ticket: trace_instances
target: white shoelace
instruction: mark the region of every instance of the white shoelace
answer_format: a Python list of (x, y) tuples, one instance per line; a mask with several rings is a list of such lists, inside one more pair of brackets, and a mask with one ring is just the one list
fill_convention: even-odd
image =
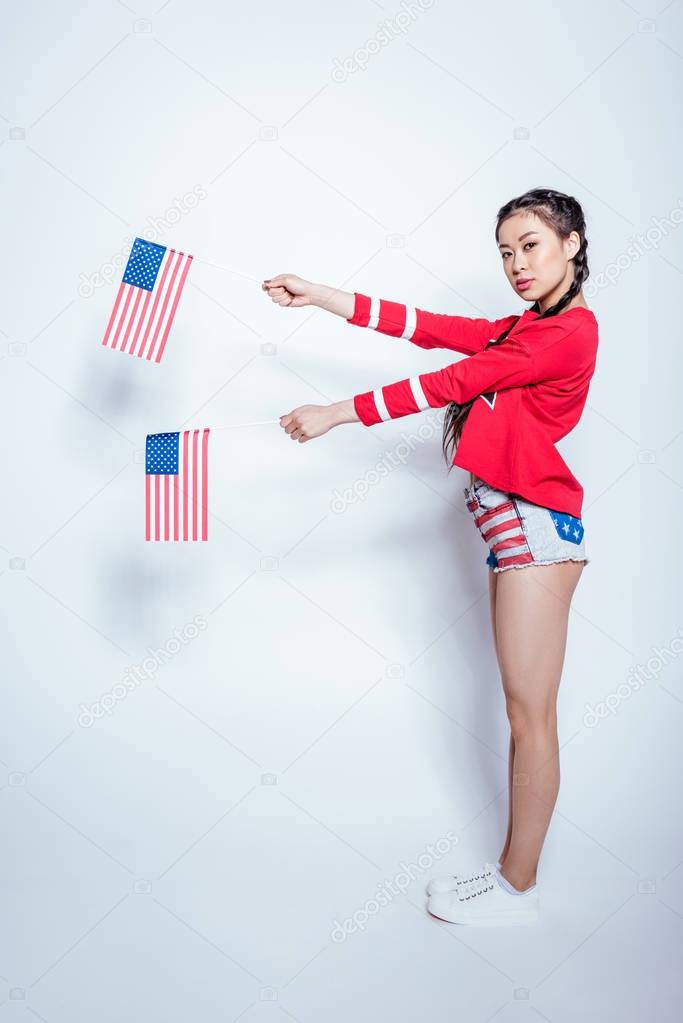
[(480, 874), (473, 875), (468, 878), (461, 878), (457, 880), (457, 885), (458, 889), (468, 885), (475, 881), (493, 877), (495, 870), (495, 865), (490, 864), (486, 864), (484, 869)]
[(490, 875), (486, 875), (477, 877), (471, 881), (463, 883), (458, 889), (458, 897), (460, 901), (467, 901), (477, 897), (492, 889), (497, 884), (497, 880)]

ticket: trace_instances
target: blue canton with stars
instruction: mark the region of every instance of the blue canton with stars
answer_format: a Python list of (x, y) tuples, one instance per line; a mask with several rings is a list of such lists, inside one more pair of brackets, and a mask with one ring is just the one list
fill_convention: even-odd
[(179, 432), (168, 432), (146, 436), (146, 475), (177, 475), (179, 471)]
[(166, 247), (136, 237), (129, 257), (123, 277), (123, 283), (129, 284), (147, 291), (153, 291), (161, 262), (166, 251)]
[(568, 514), (555, 511), (551, 511), (551, 516), (559, 537), (575, 544), (580, 544), (584, 534), (584, 527), (581, 519)]

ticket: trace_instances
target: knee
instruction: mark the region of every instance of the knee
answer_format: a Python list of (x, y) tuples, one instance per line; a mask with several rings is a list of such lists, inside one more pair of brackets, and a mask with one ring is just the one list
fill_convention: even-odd
[(522, 740), (526, 738), (543, 738), (557, 733), (557, 714), (555, 705), (545, 701), (532, 701), (525, 697), (521, 698), (509, 696), (506, 699), (506, 710), (512, 735), (515, 741)]

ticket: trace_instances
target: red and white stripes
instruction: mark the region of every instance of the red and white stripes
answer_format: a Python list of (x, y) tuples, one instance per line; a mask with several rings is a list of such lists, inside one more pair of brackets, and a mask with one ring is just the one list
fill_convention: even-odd
[(431, 407), (423, 390), (419, 375), (417, 375), (400, 382), (403, 386), (392, 385), (392, 390), (385, 395), (384, 388), (377, 388), (371, 392), (374, 405), (374, 411), (379, 418), (378, 421), (385, 421), (408, 414), (424, 410)]
[(179, 435), (178, 474), (146, 474), (145, 515), (145, 539), (149, 541), (208, 541), (208, 454), (209, 428), (184, 431)]
[(159, 363), (162, 357), (169, 333), (193, 257), (187, 254), (168, 248), (165, 252), (159, 267), (154, 289), (150, 291), (121, 281), (102, 344), (125, 353)]
[[(413, 340), (417, 326), (417, 309), (404, 304), (372, 297), (358, 296), (357, 303), (357, 308), (352, 319), (358, 318), (357, 325), (364, 326), (392, 336)], [(367, 316), (367, 322), (361, 322)]]
[(447, 314), (435, 313), (402, 303), (373, 297), (354, 291), (354, 313), (346, 321), (351, 324), (372, 329), (393, 337), (405, 339), (425, 349), (440, 347), (471, 355), (485, 348), (489, 340), (498, 336), (503, 328), (512, 324), (517, 317), (512, 316), (493, 321), (486, 319)]
[(467, 501), (467, 508), (472, 512), (475, 524), (488, 547), (496, 557), (498, 567), (502, 568), (513, 565), (522, 565), (533, 563), (534, 559), (522, 527), (521, 522), (513, 501), (508, 499), (491, 509), (483, 509), (476, 497)]
[[(508, 344), (502, 357), (496, 362), (488, 358), (486, 363), (464, 361), (433, 373), (421, 374), (354, 396), (354, 407), (361, 422), (367, 426), (419, 412), (429, 408), (439, 408), (453, 401), (462, 402), (469, 399), (463, 393), (465, 383), (472, 397), (490, 390), (488, 377), (505, 376), (505, 364), (512, 363), (512, 369), (525, 369), (529, 360), (527, 352), (517, 353), (518, 359), (510, 358), (512, 346)], [(424, 349), (444, 348), (481, 358), (490, 341), (498, 337), (501, 328), (510, 326), (518, 318), (513, 316), (499, 321), (434, 313), (401, 303), (375, 298), (354, 291), (354, 312), (347, 322), (398, 338), (404, 338)], [(469, 376), (478, 378), (467, 382)]]
[(413, 414), (429, 408), (440, 407), (441, 403), (438, 398), (434, 405), (430, 402), (423, 386), (422, 375), (415, 376), (353, 396), (355, 410), (361, 422), (367, 426)]

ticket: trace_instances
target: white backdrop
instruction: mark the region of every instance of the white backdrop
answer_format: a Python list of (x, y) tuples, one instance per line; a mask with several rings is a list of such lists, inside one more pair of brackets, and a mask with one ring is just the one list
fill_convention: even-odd
[[(1, 364), (5, 497), (2, 504), (0, 594), (3, 621), (1, 1018), (116, 1021), (417, 1020), (677, 1019), (683, 942), (683, 839), (679, 809), (683, 690), (679, 576), (683, 434), (680, 345), (683, 196), (679, 123), (683, 60), (682, 3), (469, 4), (368, 2), (241, 5), (170, 0), (159, 7), (66, 1), (5, 6), (0, 71), (0, 182), (3, 198)], [(508, 726), (490, 635), (485, 549), (462, 502), (467, 473), (447, 470), (441, 455), (441, 411), (375, 427), (343, 426), (306, 445), (293, 444), (278, 425), (223, 432), (211, 438), (209, 543), (144, 545), (142, 451), (146, 432), (276, 418), (304, 402), (325, 403), (452, 362), (452, 356), (361, 330), (318, 310), (279, 310), (260, 291), (259, 280), (281, 271), (438, 311), (495, 317), (523, 310), (504, 278), (493, 235), (496, 209), (513, 196), (541, 185), (576, 195), (587, 213), (591, 279), (585, 293), (601, 327), (598, 366), (582, 421), (560, 449), (583, 484), (588, 565), (575, 595), (559, 707), (562, 785), (538, 874), (544, 917), (535, 928), (476, 931), (438, 923), (425, 913), (423, 887), (429, 877), (497, 856), (505, 829)], [(138, 233), (236, 271), (194, 263), (162, 364), (132, 359), (99, 345), (131, 240)], [(124, 700), (112, 696), (125, 677), (137, 679)]]

